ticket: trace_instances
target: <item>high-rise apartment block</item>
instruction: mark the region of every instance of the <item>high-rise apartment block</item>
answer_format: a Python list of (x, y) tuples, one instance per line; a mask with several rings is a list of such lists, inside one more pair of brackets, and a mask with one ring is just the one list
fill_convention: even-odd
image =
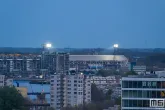
[(82, 74), (74, 74), (76, 75), (70, 74), (65, 75), (63, 74), (58, 74), (56, 75), (52, 75), (51, 78), (51, 87), (50, 91), (51, 95), (51, 106), (55, 108), (57, 109), (55, 110), (59, 110), (63, 107), (72, 106), (80, 105), (82, 104), (91, 102), (91, 84), (90, 79), (89, 77)]
[(55, 53), (46, 53), (42, 54), (41, 61), (41, 69), (47, 69), (49, 73), (53, 74), (55, 73), (62, 74), (66, 74), (69, 70), (69, 54), (67, 53), (59, 53), (53, 52)]
[(7, 86), (13, 86), (13, 79), (6, 78), (5, 75), (0, 75), (0, 87)]
[(17, 73), (30, 73), (34, 72), (36, 73), (40, 71), (40, 57), (36, 55), (27, 55), (13, 54), (9, 55), (11, 54), (7, 55), (0, 55), (0, 73), (4, 74), (16, 72)]

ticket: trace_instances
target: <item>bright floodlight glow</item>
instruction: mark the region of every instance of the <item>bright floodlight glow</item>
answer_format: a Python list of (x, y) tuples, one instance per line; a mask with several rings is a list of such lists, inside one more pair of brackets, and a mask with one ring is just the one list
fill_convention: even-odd
[(114, 44), (114, 48), (118, 48), (120, 46), (118, 44)]
[(52, 44), (50, 43), (48, 43), (44, 46), (47, 48), (51, 48), (52, 46)]

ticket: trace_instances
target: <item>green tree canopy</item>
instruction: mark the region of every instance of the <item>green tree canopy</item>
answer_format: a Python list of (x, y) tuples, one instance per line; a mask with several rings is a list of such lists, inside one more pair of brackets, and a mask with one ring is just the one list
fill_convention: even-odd
[(105, 95), (105, 99), (108, 100), (112, 99), (111, 98), (111, 96), (113, 92), (110, 88)]
[(11, 110), (15, 109), (22, 110), (23, 105), (24, 103), (24, 99), (20, 93), (13, 87), (0, 87), (0, 110)]
[(130, 71), (124, 74), (126, 75), (123, 76), (134, 75), (139, 75), (137, 73), (133, 71)]
[(114, 69), (110, 70), (99, 70), (96, 75), (104, 77), (115, 75), (119, 75), (121, 73), (119, 72)]
[(98, 89), (95, 84), (92, 84), (91, 87), (91, 99), (93, 102), (97, 102), (105, 100), (104, 99), (104, 95), (103, 91)]

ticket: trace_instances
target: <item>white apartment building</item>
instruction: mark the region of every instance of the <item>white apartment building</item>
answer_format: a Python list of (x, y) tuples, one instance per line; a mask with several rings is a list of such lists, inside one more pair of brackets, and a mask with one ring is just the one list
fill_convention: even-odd
[(146, 72), (146, 66), (133, 66), (133, 71), (134, 71), (139, 74)]
[(112, 84), (116, 84), (116, 77), (114, 76), (109, 76), (105, 77), (99, 76), (92, 76), (91, 79), (91, 83), (93, 83), (97, 85), (102, 85), (103, 86), (108, 84), (108, 85)]
[(6, 80), (5, 75), (0, 75), (0, 87), (5, 86), (13, 86), (13, 79), (7, 79)]
[(60, 74), (62, 75), (52, 75), (51, 78), (51, 86), (50, 90), (51, 98), (51, 107), (56, 108), (54, 109), (59, 110), (63, 107), (72, 106), (74, 106), (82, 104), (91, 102), (91, 84), (90, 79), (89, 77), (82, 74), (70, 75), (66, 75)]
[(122, 78), (122, 91), (121, 110), (164, 110), (165, 108), (155, 107), (151, 107), (150, 103), (150, 99), (165, 99), (165, 78), (160, 78), (159, 76), (152, 74), (154, 75), (141, 75), (125, 77)]
[(6, 79), (5, 82), (5, 86), (13, 86), (13, 79)]

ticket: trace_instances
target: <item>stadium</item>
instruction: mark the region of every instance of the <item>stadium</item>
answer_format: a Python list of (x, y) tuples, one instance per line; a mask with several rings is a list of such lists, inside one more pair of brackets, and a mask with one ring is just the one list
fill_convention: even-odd
[(128, 63), (128, 59), (123, 55), (71, 55), (69, 56), (70, 64), (70, 68), (75, 69), (83, 70), (86, 69), (100, 69), (104, 68), (105, 69), (109, 69), (113, 67), (119, 67), (124, 66)]

